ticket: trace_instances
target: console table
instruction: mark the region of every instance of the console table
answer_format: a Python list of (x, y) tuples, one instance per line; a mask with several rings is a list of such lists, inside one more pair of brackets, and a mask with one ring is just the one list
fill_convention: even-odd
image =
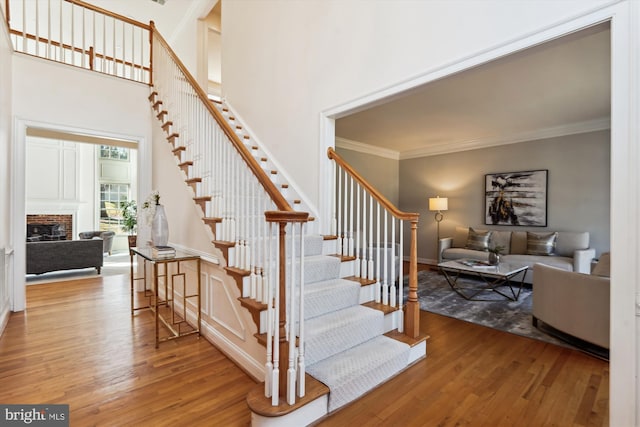
[[(153, 257), (152, 247), (131, 247), (130, 253), (131, 316), (138, 310), (149, 309), (154, 313), (155, 335), (155, 346), (157, 349), (161, 342), (193, 334), (200, 335), (201, 327), (201, 298), (200, 294), (201, 260), (199, 256), (177, 251), (175, 256), (167, 257)], [(187, 294), (187, 274), (183, 270), (184, 263), (196, 263), (196, 289), (194, 293)], [(138, 280), (144, 283), (143, 297), (147, 298), (147, 305), (135, 307), (134, 285)], [(193, 327), (187, 320), (187, 307), (188, 303), (195, 303), (197, 307), (197, 324)], [(143, 260), (143, 277), (134, 277), (134, 256), (140, 256)], [(147, 263), (151, 263), (153, 270), (151, 287), (147, 281)], [(169, 334), (165, 336), (160, 336), (160, 323), (164, 326)], [(169, 265), (175, 265), (175, 272), (169, 274)], [(181, 277), (182, 286), (176, 283)], [(162, 288), (160, 284), (160, 278), (164, 279)], [(159, 266), (163, 266), (161, 273)]]

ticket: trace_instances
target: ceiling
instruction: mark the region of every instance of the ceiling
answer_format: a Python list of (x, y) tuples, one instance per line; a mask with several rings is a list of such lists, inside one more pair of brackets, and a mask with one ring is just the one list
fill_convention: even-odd
[(610, 30), (607, 22), (522, 51), (424, 85), (376, 106), (336, 120), (337, 146), (403, 159), (499, 145), (609, 128), (610, 116)]

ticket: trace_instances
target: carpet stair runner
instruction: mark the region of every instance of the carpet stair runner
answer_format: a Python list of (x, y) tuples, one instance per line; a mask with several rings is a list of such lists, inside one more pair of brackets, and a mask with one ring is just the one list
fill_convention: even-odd
[(384, 312), (360, 305), (361, 284), (340, 278), (340, 258), (317, 253), (319, 236), (310, 235), (305, 237), (305, 356), (308, 373), (329, 387), (329, 413), (354, 400), (403, 369), (409, 364), (409, 345), (384, 336)]
[[(361, 396), (408, 366), (410, 362), (410, 345), (385, 336), (385, 312), (360, 305), (369, 299), (363, 295), (370, 295), (359, 282), (341, 278), (342, 262), (340, 257), (326, 254), (337, 251), (325, 249), (325, 240), (322, 236), (310, 234), (305, 236), (305, 250), (304, 297), (305, 305), (305, 359), (307, 372), (330, 388), (327, 412), (333, 411)], [(257, 146), (251, 145), (254, 156), (259, 157), (265, 168), (271, 169), (275, 166), (269, 163)], [(222, 103), (215, 103), (230, 123), (235, 121)], [(178, 136), (170, 126), (164, 129), (169, 135), (168, 140), (174, 144)], [(294, 200), (296, 210), (306, 208), (298, 200)], [(182, 163), (178, 165), (189, 176), (189, 163), (185, 168)], [(291, 193), (289, 186), (284, 184), (281, 191)], [(249, 137), (245, 136), (245, 142), (252, 144)], [(196, 191), (197, 180), (192, 187)], [(149, 100), (156, 99), (153, 93)], [(299, 295), (299, 287), (294, 291)]]

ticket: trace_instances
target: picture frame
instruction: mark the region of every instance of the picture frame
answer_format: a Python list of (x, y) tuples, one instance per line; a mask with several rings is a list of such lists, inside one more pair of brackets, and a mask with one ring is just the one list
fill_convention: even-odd
[(502, 225), (536, 227), (547, 227), (547, 206), (548, 170), (541, 170), (493, 173), (485, 175), (485, 196), (484, 221), (485, 225)]

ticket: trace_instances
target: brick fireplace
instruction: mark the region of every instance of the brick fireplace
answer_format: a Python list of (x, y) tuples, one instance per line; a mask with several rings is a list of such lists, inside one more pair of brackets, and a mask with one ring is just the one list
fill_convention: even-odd
[(26, 222), (28, 227), (31, 224), (54, 225), (59, 224), (64, 228), (66, 240), (73, 240), (73, 215), (69, 214), (36, 214), (34, 215), (27, 215)]

